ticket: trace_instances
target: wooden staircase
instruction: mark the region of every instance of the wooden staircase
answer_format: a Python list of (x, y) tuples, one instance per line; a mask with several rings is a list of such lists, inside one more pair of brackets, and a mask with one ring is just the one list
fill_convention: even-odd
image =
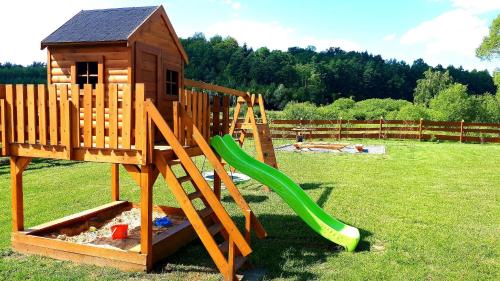
[[(236, 272), (247, 260), (248, 255), (252, 252), (250, 245), (250, 230), (253, 229), (258, 238), (265, 238), (267, 234), (262, 226), (239, 191), (229, 177), (220, 161), (196, 126), (193, 125), (192, 119), (182, 106), (177, 103), (173, 103), (179, 112), (184, 124), (192, 130), (192, 137), (225, 185), (229, 193), (243, 212), (246, 218), (245, 229), (245, 236), (241, 233), (221, 203), (220, 199), (205, 180), (200, 171), (152, 102), (146, 100), (145, 107), (149, 135), (154, 136), (155, 126), (171, 147), (177, 158), (168, 162), (161, 151), (150, 151), (150, 156), (180, 205), (186, 216), (217, 267), (223, 275), (225, 280), (237, 280)], [(194, 199), (199, 199), (203, 202), (204, 208), (198, 210), (193, 203)], [(185, 174), (177, 175), (174, 171), (173, 166), (180, 165)], [(190, 182), (196, 191), (188, 193), (185, 184)], [(209, 214), (209, 221), (202, 218)]]
[[(238, 131), (238, 135), (235, 139), (242, 147), (247, 136), (251, 133), (254, 139), (257, 155), (257, 159), (275, 168), (278, 168), (277, 162), (271, 135), (266, 116), (262, 95), (251, 95), (250, 101), (243, 98), (238, 98), (238, 102), (235, 108), (233, 119), (229, 132), (231, 135)], [(243, 123), (238, 123), (239, 119), (239, 114), (241, 110), (242, 104), (247, 103), (247, 110)], [(260, 122), (258, 122), (254, 112), (254, 106), (258, 105), (261, 115)]]

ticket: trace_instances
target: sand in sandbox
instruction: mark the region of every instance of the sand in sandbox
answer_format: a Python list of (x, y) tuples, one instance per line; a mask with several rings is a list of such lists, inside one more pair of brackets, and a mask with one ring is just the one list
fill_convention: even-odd
[[(122, 212), (114, 218), (106, 222), (102, 227), (98, 228), (94, 231), (88, 230), (84, 231), (77, 235), (70, 236), (59, 233), (51, 233), (48, 237), (75, 243), (96, 245), (104, 247), (117, 248), (125, 250), (128, 250), (140, 244), (141, 220), (140, 208), (132, 208), (131, 210)], [(121, 240), (112, 240), (112, 234), (111, 227), (118, 224), (128, 224), (128, 238)], [(173, 223), (173, 225), (169, 227), (157, 227), (153, 225), (153, 237), (158, 234), (166, 231), (173, 226), (182, 222), (184, 219), (176, 217), (170, 216), (168, 217)], [(153, 219), (164, 217), (164, 213), (153, 211)]]

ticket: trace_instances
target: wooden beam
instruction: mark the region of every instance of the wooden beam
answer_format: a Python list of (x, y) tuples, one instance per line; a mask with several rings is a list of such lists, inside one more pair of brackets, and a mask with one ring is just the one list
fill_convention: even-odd
[(151, 265), (152, 261), (152, 204), (153, 192), (151, 180), (151, 176), (153, 171), (152, 165), (142, 165), (141, 168), (141, 200), (140, 198), (141, 206), (141, 254), (147, 255), (147, 266)]
[(112, 164), (111, 165), (111, 193), (112, 201), (119, 201), (119, 164), (114, 163)]
[(24, 229), (24, 219), (23, 196), (23, 186), (22, 182), (23, 172), (31, 161), (31, 158), (25, 157), (10, 157), (11, 181), (12, 203), (12, 224), (14, 232), (23, 231)]
[(191, 79), (185, 79), (184, 82), (185, 87), (191, 87), (198, 88), (202, 90), (206, 90), (223, 93), (224, 94), (247, 98), (248, 96), (249, 95), (245, 92), (225, 87), (217, 85), (207, 83), (199, 81), (189, 80)]

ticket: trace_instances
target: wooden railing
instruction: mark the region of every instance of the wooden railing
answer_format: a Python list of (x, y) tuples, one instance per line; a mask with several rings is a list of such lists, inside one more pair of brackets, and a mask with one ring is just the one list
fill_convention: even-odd
[(386, 120), (382, 119), (376, 120), (343, 120), (274, 120), (270, 122), (271, 133), (273, 138), (283, 138), (294, 139), (300, 133), (306, 138), (330, 138), (334, 139), (357, 138), (386, 139), (406, 139), (429, 140), (433, 139), (466, 142), (481, 142), (500, 143), (500, 123), (446, 122), (440, 121), (418, 120)]

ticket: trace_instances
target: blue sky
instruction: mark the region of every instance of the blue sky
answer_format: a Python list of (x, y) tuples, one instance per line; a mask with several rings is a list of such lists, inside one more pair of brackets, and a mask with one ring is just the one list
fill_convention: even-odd
[[(403, 1), (387, 0), (369, 1), (311, 0), (307, 1), (291, 0), (255, 0), (251, 1), (237, 0), (204, 0), (126, 1), (107, 0), (73, 1), (54, 0), (50, 1), (10, 1), (3, 4), (0, 26), (19, 25), (16, 29), (1, 28), (0, 35), (9, 43), (0, 45), (0, 61), (9, 61), (26, 64), (34, 60), (45, 61), (45, 54), (39, 50), (39, 41), (50, 33), (77, 12), (82, 9), (154, 5), (163, 4), (179, 36), (184, 37), (190, 36), (196, 32), (203, 32), (209, 37), (216, 34), (235, 37), (241, 44), (245, 42), (253, 48), (266, 46), (272, 49), (280, 49), (285, 50), (289, 47), (315, 45), (319, 51), (334, 46), (348, 50), (367, 51), (374, 54), (380, 54), (385, 58), (393, 58), (411, 63), (415, 59), (422, 58), (432, 65), (436, 64), (462, 66), (467, 69), (487, 69), (491, 71), (500, 65), (499, 61), (487, 62), (481, 61), (474, 56), (474, 51), (488, 31), (488, 27), (493, 19), (500, 13), (500, 0), (421, 0)], [(27, 18), (32, 18), (36, 25), (27, 23), (16, 15), (28, 6)], [(54, 7), (59, 7), (55, 14)]]

